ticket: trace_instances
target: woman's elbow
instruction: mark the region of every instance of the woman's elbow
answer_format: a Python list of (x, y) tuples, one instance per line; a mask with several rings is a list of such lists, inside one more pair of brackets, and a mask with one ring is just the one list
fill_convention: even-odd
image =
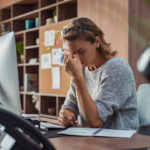
[(89, 122), (89, 127), (92, 128), (100, 128), (102, 125), (102, 120), (100, 119), (96, 120), (98, 121)]

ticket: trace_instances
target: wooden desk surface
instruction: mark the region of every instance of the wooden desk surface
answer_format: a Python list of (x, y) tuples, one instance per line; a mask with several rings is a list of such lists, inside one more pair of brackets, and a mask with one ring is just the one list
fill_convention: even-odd
[(136, 134), (131, 137), (133, 138), (115, 138), (97, 137), (85, 137), (69, 136), (53, 138), (49, 139), (52, 144), (54, 145), (57, 150), (111, 150), (124, 149), (139, 148), (146, 147), (150, 147), (150, 136)]

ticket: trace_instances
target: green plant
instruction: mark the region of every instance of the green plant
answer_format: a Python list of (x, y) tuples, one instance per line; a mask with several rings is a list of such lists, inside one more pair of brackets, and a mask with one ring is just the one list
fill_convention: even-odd
[(54, 12), (52, 12), (54, 17), (55, 15), (56, 17), (56, 10), (56, 9), (52, 11)]
[(16, 45), (17, 52), (21, 55), (25, 54), (24, 53), (24, 51), (23, 42), (17, 42)]

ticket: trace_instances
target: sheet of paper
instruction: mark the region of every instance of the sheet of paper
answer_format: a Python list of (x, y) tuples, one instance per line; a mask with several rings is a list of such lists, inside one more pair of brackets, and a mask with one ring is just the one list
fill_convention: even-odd
[(98, 129), (100, 128), (83, 128), (71, 127), (63, 131), (58, 132), (58, 134), (72, 135), (79, 136), (93, 136), (93, 133)]
[(35, 118), (39, 116), (38, 114), (22, 114), (20, 115), (24, 118)]
[(47, 53), (49, 54), (42, 54), (41, 57), (41, 69), (47, 69), (51, 68), (51, 53)]
[[(116, 130), (110, 129), (90, 128), (81, 128), (71, 127), (63, 131), (57, 133), (60, 134), (70, 135), (81, 136), (99, 136), (112, 137), (116, 137), (129, 138), (137, 131), (133, 130)], [(96, 132), (99, 131), (98, 133)]]
[(14, 138), (8, 134), (5, 134), (3, 138), (1, 139), (0, 144), (0, 149), (3, 150), (11, 150), (13, 146), (16, 142), (15, 138)]
[(52, 67), (52, 88), (55, 89), (60, 89), (60, 68), (58, 67)]
[(56, 48), (58, 49), (52, 49), (52, 64), (59, 64), (60, 65), (61, 64), (62, 50), (61, 48)]
[(40, 122), (40, 127), (51, 128), (58, 128), (62, 129), (66, 127), (62, 126), (50, 123), (44, 122)]
[(54, 46), (55, 44), (55, 30), (47, 30), (49, 31), (45, 31), (44, 36), (44, 40), (45, 46)]
[(129, 138), (137, 131), (133, 130), (119, 130), (107, 129), (103, 129), (94, 136), (99, 136), (114, 137), (118, 137)]

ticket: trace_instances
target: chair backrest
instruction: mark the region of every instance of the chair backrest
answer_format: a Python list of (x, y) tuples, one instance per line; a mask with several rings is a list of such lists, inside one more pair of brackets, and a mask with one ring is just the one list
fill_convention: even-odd
[(150, 124), (150, 84), (142, 84), (138, 87), (137, 94), (137, 99), (138, 111), (139, 121), (140, 125), (145, 124)]

